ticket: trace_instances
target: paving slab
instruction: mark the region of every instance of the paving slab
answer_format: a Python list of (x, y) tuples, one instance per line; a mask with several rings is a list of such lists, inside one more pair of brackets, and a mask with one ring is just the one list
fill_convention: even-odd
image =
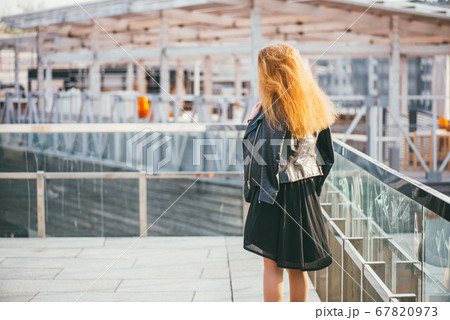
[(193, 298), (193, 302), (232, 302), (231, 296), (231, 292), (229, 291), (210, 292), (200, 291), (196, 291), (194, 296)]
[(72, 302), (76, 301), (85, 302), (170, 302), (174, 301), (181, 302), (192, 302), (194, 295), (194, 291), (163, 292), (161, 292), (113, 292), (115, 293), (107, 292), (88, 292), (80, 296), (80, 292), (60, 292), (56, 293), (46, 292), (41, 292), (31, 299), (32, 302)]
[(32, 300), (39, 292), (38, 291), (20, 292), (4, 292), (0, 290), (0, 302), (28, 302)]
[(190, 236), (186, 237), (180, 236), (149, 236), (147, 237), (106, 237), (104, 246), (108, 248), (113, 247), (121, 247), (125, 248), (131, 245), (134, 248), (163, 248), (178, 249), (187, 248), (189, 249), (211, 247), (225, 247), (225, 240), (223, 236), (213, 236), (215, 237), (207, 236)]
[[(0, 301), (74, 301), (82, 295), (79, 301), (229, 301), (235, 301), (263, 301), (263, 262), (262, 257), (243, 249), (241, 236), (162, 237), (117, 237), (97, 238), (93, 237), (63, 238), (8, 238), (0, 239)], [(288, 275), (285, 270), (284, 279), (284, 301), (289, 301)], [(320, 301), (311, 284), (308, 301)]]
[(187, 279), (199, 279), (202, 272), (202, 267), (198, 266), (194, 268), (180, 268), (180, 266), (167, 266), (163, 268), (155, 267), (117, 267), (105, 268), (101, 267), (91, 268), (65, 268), (57, 275), (55, 279), (89, 279), (94, 280), (101, 276), (101, 279), (136, 279), (134, 280), (143, 279), (141, 280), (150, 279), (176, 279), (180, 280)]
[(229, 279), (183, 279), (181, 282), (180, 279), (154, 279), (150, 280), (123, 280), (117, 288), (116, 292), (142, 291), (146, 292), (155, 291), (203, 291), (207, 292), (222, 291), (230, 291), (230, 283)]
[(217, 265), (219, 266), (207, 266), (202, 268), (201, 278), (204, 279), (223, 279), (221, 278), (229, 279), (230, 272), (227, 266)]
[(56, 292), (67, 291), (69, 287), (73, 291), (83, 291), (89, 288), (89, 291), (114, 292), (121, 280), (109, 280), (101, 279), (94, 282), (91, 280), (35, 280), (37, 279), (29, 280), (30, 279), (22, 280), (6, 280), (0, 279), (0, 289), (2, 293), (9, 292), (34, 291)]
[[(36, 247), (32, 248), (28, 247), (14, 248), (5, 248), (3, 244), (0, 247), (0, 257), (29, 257), (38, 258), (47, 257), (51, 258), (58, 257), (76, 257), (84, 249), (78, 248), (50, 248), (43, 246)], [(0, 243), (3, 243), (1, 240)]]
[[(2, 238), (0, 242), (0, 247), (15, 248), (37, 248), (41, 247), (50, 248), (73, 248), (100, 247), (104, 246), (106, 238), (98, 237), (48, 237), (44, 237), (46, 238)], [(29, 240), (33, 239), (33, 241)]]
[(105, 258), (143, 258), (148, 258), (149, 260), (166, 259), (180, 259), (185, 260), (202, 258), (206, 258), (208, 252), (207, 248), (182, 249), (174, 250), (176, 249), (158, 248), (153, 249), (151, 248), (129, 248), (131, 249), (101, 248), (97, 249), (91, 248), (86, 248), (77, 256), (81, 258), (96, 258), (100, 257)]
[(0, 279), (7, 280), (33, 279), (53, 279), (64, 269), (60, 268), (30, 268), (24, 267), (18, 268), (0, 267)]
[(43, 258), (21, 257), (17, 258), (13, 257), (14, 258), (5, 258), (0, 265), (0, 267), (29, 268), (63, 268), (67, 267), (78, 268), (106, 268), (113, 264), (112, 268), (121, 267), (131, 267), (136, 263), (136, 258), (128, 259), (122, 257), (122, 258), (116, 261), (116, 258), (79, 258), (81, 257), (73, 258)]

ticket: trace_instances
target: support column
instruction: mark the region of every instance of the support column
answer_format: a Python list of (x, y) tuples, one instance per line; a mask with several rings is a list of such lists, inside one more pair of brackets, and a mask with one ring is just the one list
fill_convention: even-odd
[(91, 46), (93, 57), (92, 63), (89, 69), (89, 90), (95, 97), (100, 93), (101, 87), (100, 64), (97, 57), (98, 45), (98, 35), (99, 31), (97, 26), (94, 22), (92, 29), (91, 38)]
[[(368, 106), (366, 118), (367, 128), (367, 132), (368, 140), (366, 150), (367, 154), (374, 159), (378, 159), (378, 152), (377, 143), (380, 143), (377, 138), (378, 128), (378, 113), (379, 109), (378, 106), (372, 105), (373, 106)], [(376, 76), (374, 73), (374, 57), (368, 57), (367, 69), (368, 79), (368, 94), (370, 97), (374, 97), (376, 92), (374, 86)]]
[(447, 98), (445, 101), (445, 105), (443, 117), (447, 119), (450, 119), (450, 71), (450, 55), (446, 55), (446, 59), (445, 86), (445, 95)]
[[(400, 53), (399, 46), (400, 48), (399, 29), (399, 19), (398, 15), (393, 15), (391, 19), (391, 28), (390, 32), (391, 50), (389, 64), (389, 110), (391, 115), (400, 122), (400, 106), (399, 102), (400, 82)], [(390, 151), (390, 166), (395, 170), (399, 169), (399, 144), (395, 142)], [(394, 126), (394, 122), (390, 119), (388, 123), (389, 126), (387, 131), (389, 136), (397, 136), (395, 133), (399, 131)]]
[(137, 70), (137, 89), (139, 93), (147, 94), (146, 72), (145, 65), (144, 61), (139, 61), (139, 64), (136, 66)]
[(37, 196), (36, 194), (37, 202), (37, 229), (39, 238), (44, 238), (46, 233), (45, 204), (45, 200), (46, 186), (44, 172), (42, 171), (37, 171), (36, 186)]
[(19, 98), (20, 92), (19, 71), (19, 50), (16, 45), (14, 48), (14, 79), (15, 87), (14, 85), (15, 91), (15, 95)]
[(38, 27), (37, 30), (37, 46), (36, 44), (37, 50), (37, 80), (38, 102), (38, 107), (41, 112), (41, 121), (44, 122), (46, 121), (45, 117), (44, 106), (44, 69), (44, 64), (42, 59), (43, 51), (43, 32), (42, 28)]
[(126, 82), (126, 89), (127, 91), (131, 91), (133, 90), (134, 76), (134, 65), (130, 62), (128, 63), (127, 64)]
[(212, 63), (211, 56), (207, 55), (209, 56), (205, 56), (204, 61), (204, 86), (203, 84), (204, 90), (204, 94), (207, 95), (212, 95), (213, 93), (212, 71)]
[(257, 101), (258, 79), (258, 70), (257, 66), (258, 52), (262, 44), (261, 18), (261, 8), (259, 5), (259, 1), (254, 0), (251, 10), (251, 48), (252, 50), (251, 63), (250, 100), (250, 109)]
[[(400, 96), (405, 97), (408, 95), (408, 69), (407, 56), (403, 55), (401, 55), (400, 60)], [(407, 117), (408, 113), (408, 100), (403, 98), (401, 99), (400, 100), (400, 114), (406, 115)]]
[[(400, 82), (399, 87), (400, 93), (398, 94), (402, 97), (399, 102), (399, 110), (401, 125), (405, 124), (409, 128), (405, 131), (410, 132), (409, 117), (409, 112), (408, 107), (409, 101), (405, 98), (408, 94), (408, 70), (407, 55), (400, 55), (400, 68), (399, 72), (400, 76)], [(409, 159), (405, 159), (407, 156), (408, 151), (404, 148), (410, 148), (404, 144), (407, 144), (403, 136), (399, 142), (399, 158), (403, 160), (403, 163)]]
[(52, 79), (52, 65), (50, 61), (48, 61), (46, 65), (45, 80), (45, 98), (46, 112), (50, 112), (52, 106), (53, 100)]
[(89, 69), (89, 91), (94, 95), (98, 95), (100, 92), (101, 84), (100, 67), (99, 63), (95, 57), (94, 60), (90, 66)]
[[(442, 174), (437, 166), (438, 146), (439, 145), (437, 136), (438, 122), (438, 118), (443, 116), (445, 108), (445, 99), (436, 99), (432, 101), (432, 120), (433, 118), (432, 135), (430, 140), (431, 156), (430, 167), (431, 171), (427, 173), (426, 177), (428, 181), (442, 181)], [(446, 80), (446, 56), (438, 55), (433, 57), (432, 70), (432, 88), (431, 92), (432, 96), (442, 96), (445, 94), (446, 90), (445, 86), (447, 85)]]
[(160, 51), (161, 49), (160, 56), (160, 78), (161, 94), (166, 98), (163, 100), (167, 100), (168, 96), (167, 96), (170, 92), (170, 71), (168, 62), (168, 58), (166, 54), (166, 49), (168, 45), (169, 37), (169, 19), (163, 10), (160, 14)]
[(235, 58), (234, 61), (234, 84), (235, 96), (239, 98), (242, 97), (242, 79), (241, 75), (242, 71), (241, 69), (240, 60), (237, 58)]
[(200, 66), (201, 62), (200, 61), (196, 61), (195, 63), (194, 70), (194, 96), (199, 96), (200, 94)]
[(181, 61), (177, 61), (176, 76), (176, 93), (177, 95), (181, 95), (185, 94), (184, 85), (184, 69), (182, 64)]
[(180, 97), (185, 94), (184, 83), (184, 69), (182, 64), (181, 61), (177, 61), (176, 74), (176, 88), (177, 102), (179, 103), (174, 105), (174, 121), (177, 121), (180, 110), (179, 109), (183, 107), (183, 99)]
[[(446, 83), (446, 56), (441, 55), (433, 56), (432, 71), (432, 90), (431, 94), (434, 96), (441, 96), (445, 95), (446, 89), (446, 84), (448, 87), (448, 83)], [(445, 100), (440, 98), (437, 102), (437, 115), (443, 117), (445, 108)]]
[(303, 60), (307, 61), (307, 65), (305, 65), (306, 69), (309, 70), (310, 73), (316, 81), (318, 81), (317, 74), (317, 65), (316, 58), (312, 57), (313, 58), (308, 58)]

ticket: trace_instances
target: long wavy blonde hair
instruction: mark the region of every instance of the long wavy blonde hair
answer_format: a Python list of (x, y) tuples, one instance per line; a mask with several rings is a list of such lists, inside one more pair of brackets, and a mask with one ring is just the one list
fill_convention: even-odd
[(258, 56), (258, 70), (259, 76), (258, 87), (261, 100), (261, 105), (270, 128), (281, 128), (281, 123), (284, 122), (294, 138), (301, 138), (309, 134), (325, 129), (330, 126), (337, 120), (338, 114), (336, 107), (319, 86), (309, 70), (305, 66), (298, 51), (288, 44), (273, 44), (260, 49)]

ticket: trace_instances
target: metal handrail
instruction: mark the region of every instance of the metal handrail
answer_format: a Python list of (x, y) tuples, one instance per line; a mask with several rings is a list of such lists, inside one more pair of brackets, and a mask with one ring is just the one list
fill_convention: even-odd
[(149, 130), (157, 132), (201, 132), (221, 130), (228, 131), (242, 131), (246, 129), (247, 125), (243, 124), (215, 123), (129, 123), (65, 123), (63, 124), (4, 124), (0, 125), (0, 133), (83, 133), (120, 132), (139, 132), (143, 130)]

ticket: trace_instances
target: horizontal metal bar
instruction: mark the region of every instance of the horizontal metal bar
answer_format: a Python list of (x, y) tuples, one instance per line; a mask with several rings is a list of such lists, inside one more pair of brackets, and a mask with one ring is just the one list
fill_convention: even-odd
[[(139, 179), (140, 173), (138, 172), (44, 172), (44, 179), (123, 179)], [(168, 173), (147, 174), (144, 176), (148, 179), (166, 179), (199, 178), (224, 178), (241, 177), (243, 173), (239, 172), (166, 172)], [(14, 179), (18, 180), (23, 179), (37, 179), (37, 173), (2, 172), (0, 175), (0, 180), (5, 179)]]
[(363, 270), (362, 270), (364, 277), (371, 285), (374, 289), (383, 299), (383, 301), (387, 301), (389, 298), (393, 293), (392, 292), (387, 286), (379, 277), (373, 269), (373, 268), (368, 264), (373, 262), (371, 262), (365, 261), (363, 264)]
[(0, 180), (3, 179), (19, 179), (17, 180), (24, 179), (36, 179), (37, 177), (37, 173), (35, 172), (1, 172), (0, 175)]
[(401, 100), (441, 100), (450, 99), (450, 96), (438, 95), (405, 95), (397, 97)]
[(0, 126), (0, 133), (69, 133), (74, 132), (78, 133), (105, 132), (139, 132), (144, 130), (148, 130), (156, 132), (196, 132), (217, 131), (221, 130), (226, 131), (244, 131), (248, 125), (242, 124), (228, 124), (206, 123), (140, 123), (85, 123), (81, 124), (75, 123), (69, 123), (67, 124), (4, 124)]

